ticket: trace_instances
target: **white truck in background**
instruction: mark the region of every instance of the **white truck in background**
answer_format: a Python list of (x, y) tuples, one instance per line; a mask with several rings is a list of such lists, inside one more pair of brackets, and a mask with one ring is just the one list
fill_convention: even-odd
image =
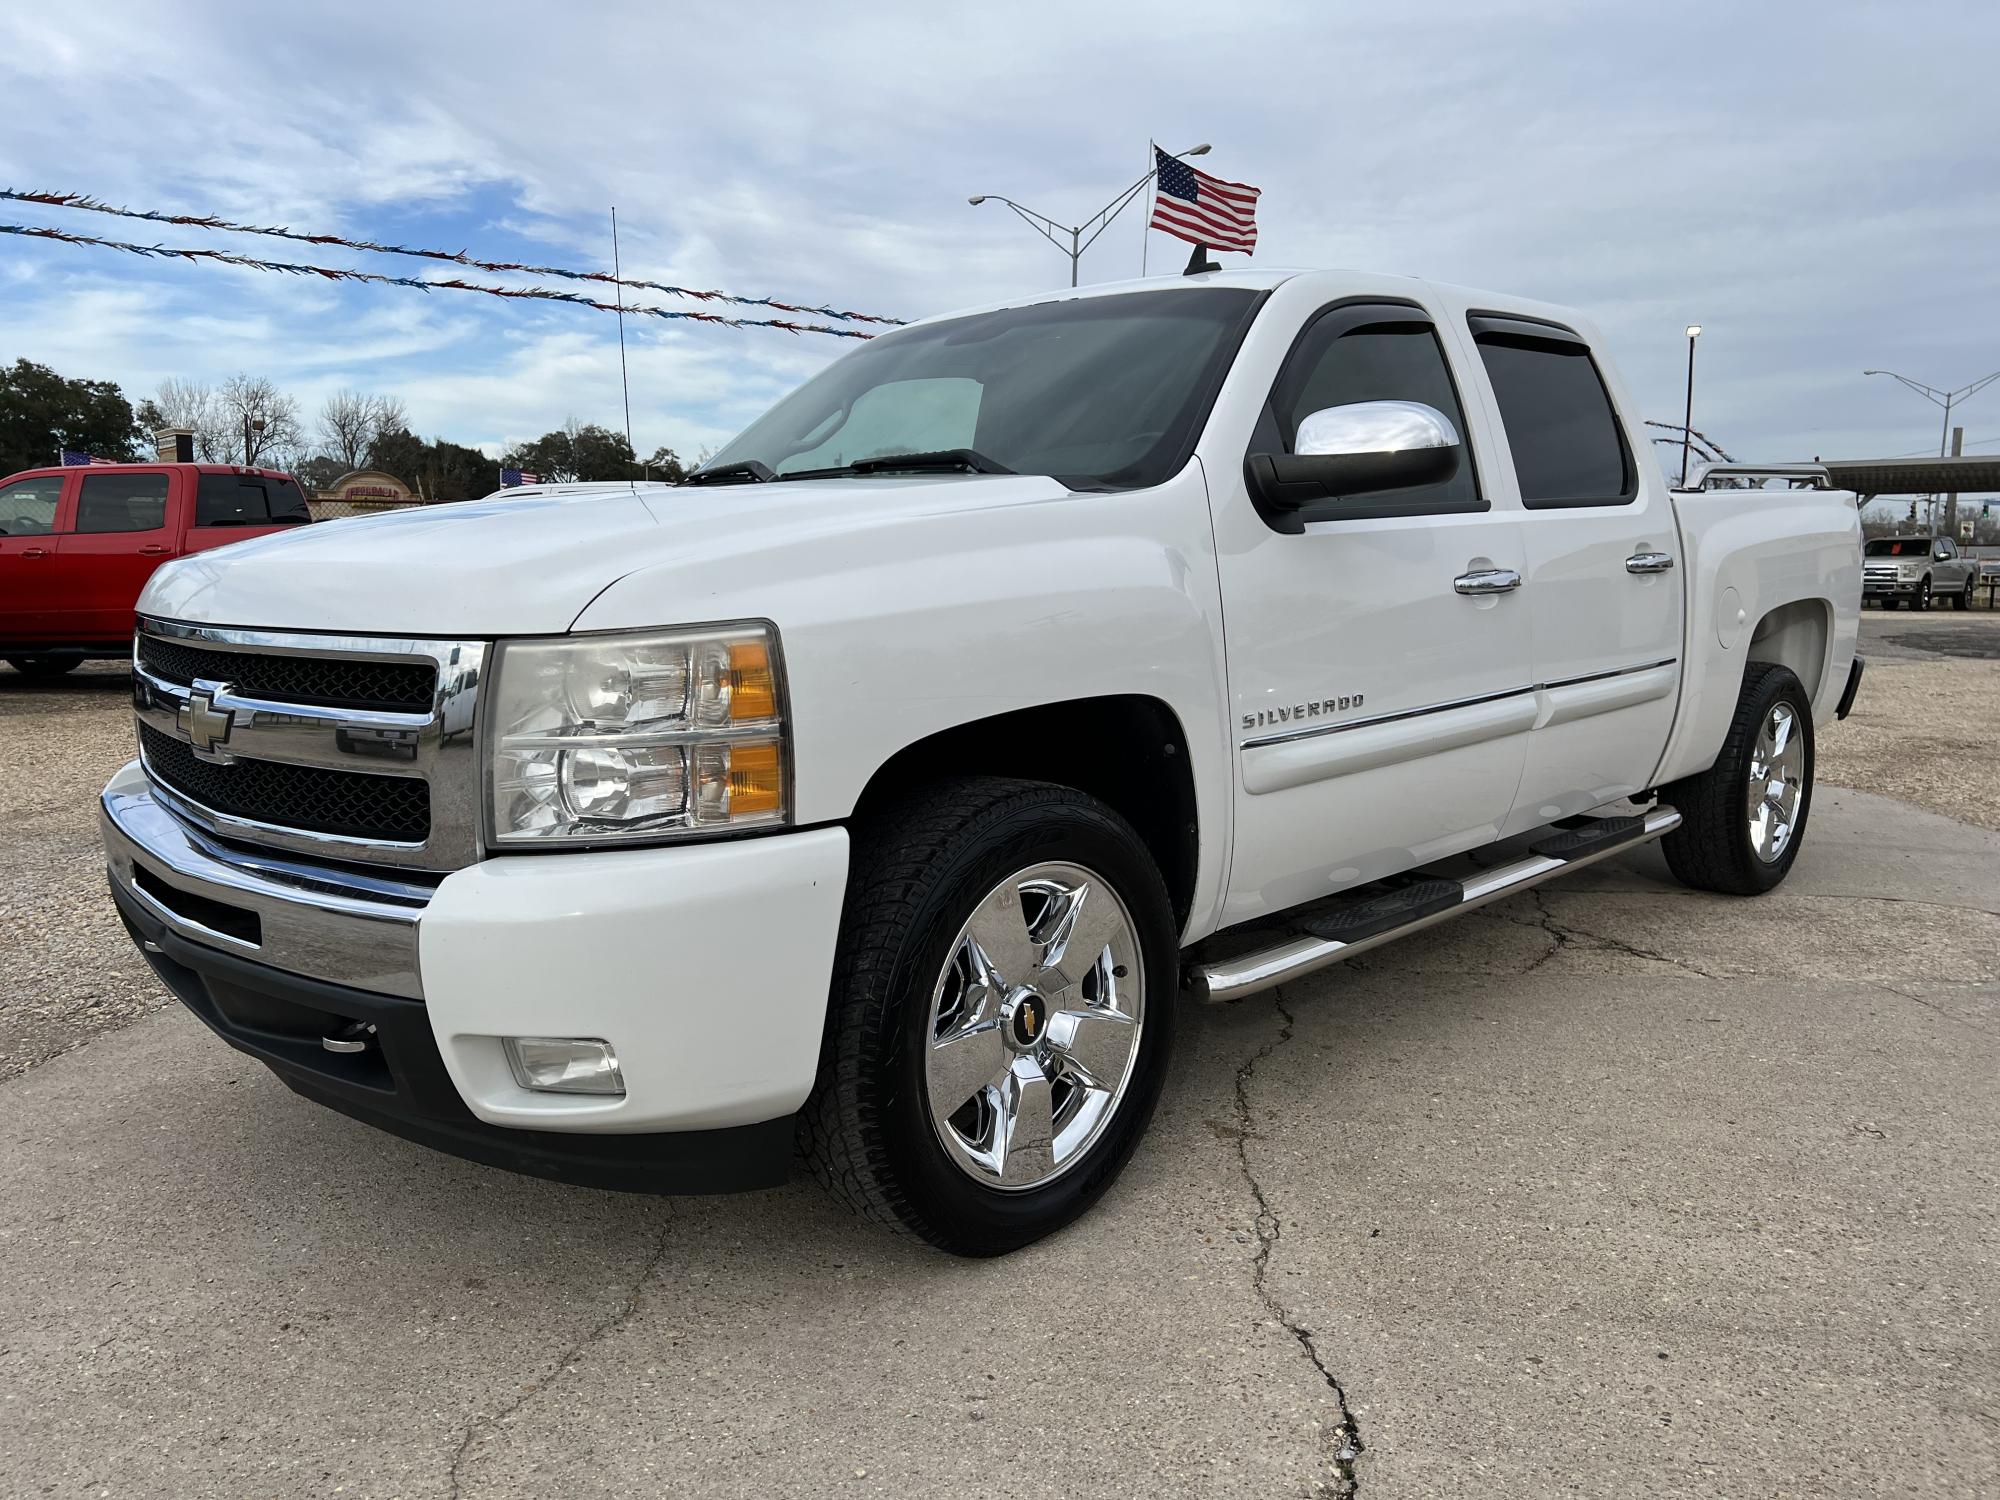
[(959, 1254), (999, 1254), (1056, 1229), (1097, 1199), (1135, 1148), (1164, 1080), (1179, 998), (1239, 998), (1657, 838), (1683, 882), (1745, 896), (1775, 887), (1796, 860), (1811, 812), (1814, 730), (1846, 711), (1859, 681), (1860, 528), (1852, 498), (1823, 488), (1670, 492), (1591, 324), (1565, 309), (1397, 277), (1257, 270), (1091, 287), (938, 318), (881, 336), (811, 378), (682, 485), (544, 486), (474, 503), (322, 525), (171, 563), (146, 588), (133, 658), (140, 755), (102, 795), (112, 894), (161, 979), (205, 1022), (305, 1096), (448, 1152), (569, 1181), (660, 1192), (770, 1185), (796, 1157), (856, 1208)]

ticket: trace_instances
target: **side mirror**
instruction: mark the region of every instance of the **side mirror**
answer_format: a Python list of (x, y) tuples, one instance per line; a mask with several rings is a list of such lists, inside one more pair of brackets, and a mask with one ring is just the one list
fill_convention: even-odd
[(1355, 494), (1428, 486), (1449, 480), (1459, 469), (1462, 442), (1450, 419), (1428, 404), (1402, 400), (1383, 400), (1349, 404), (1315, 411), (1300, 421), (1293, 454), (1253, 454), (1246, 459), (1246, 480), (1257, 497), (1276, 510), (1295, 510), (1315, 501)]

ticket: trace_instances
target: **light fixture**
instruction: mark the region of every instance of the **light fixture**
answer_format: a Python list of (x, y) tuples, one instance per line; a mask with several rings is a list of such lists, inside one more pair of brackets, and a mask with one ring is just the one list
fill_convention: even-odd
[(1700, 325), (1688, 325), (1686, 329), (1686, 336), (1691, 339), (1697, 337), (1702, 333), (1702, 329)]
[(536, 1092), (607, 1095), (624, 1095), (626, 1090), (614, 1051), (609, 1042), (593, 1038), (505, 1037), (502, 1045), (515, 1080), (524, 1089)]

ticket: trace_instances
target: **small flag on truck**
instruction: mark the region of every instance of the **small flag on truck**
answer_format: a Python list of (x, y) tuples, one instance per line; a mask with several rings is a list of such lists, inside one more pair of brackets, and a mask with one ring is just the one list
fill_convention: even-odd
[(61, 466), (87, 466), (99, 463), (110, 463), (116, 461), (100, 458), (89, 453), (65, 449), (61, 451)]
[(1253, 251), (1257, 240), (1255, 213), (1261, 189), (1220, 179), (1198, 170), (1155, 146), (1156, 197), (1149, 226), (1197, 245), (1247, 253)]
[(499, 472), (499, 481), (502, 488), (536, 485), (540, 482), (538, 474), (514, 468), (503, 468)]

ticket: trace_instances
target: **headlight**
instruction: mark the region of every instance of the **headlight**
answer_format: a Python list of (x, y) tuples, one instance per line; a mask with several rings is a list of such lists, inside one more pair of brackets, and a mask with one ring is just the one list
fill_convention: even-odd
[(789, 813), (782, 665), (774, 629), (759, 623), (501, 642), (487, 702), (489, 827), (495, 844), (595, 843), (694, 835), (784, 823)]

